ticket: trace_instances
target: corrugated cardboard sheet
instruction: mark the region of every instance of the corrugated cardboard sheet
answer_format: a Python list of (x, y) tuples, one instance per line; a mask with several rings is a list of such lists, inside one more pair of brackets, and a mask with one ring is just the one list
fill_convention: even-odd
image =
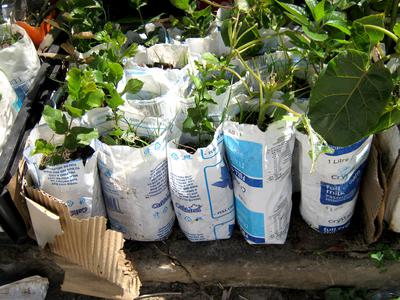
[(119, 287), (117, 294), (114, 289), (111, 295), (87, 292), (84, 291), (85, 282), (83, 281), (79, 291), (67, 289), (72, 285), (64, 282), (63, 287), (69, 291), (73, 291), (101, 297), (109, 297), (117, 299), (132, 299), (139, 295), (139, 289), (141, 284), (137, 273), (130, 261), (126, 259), (123, 249), (124, 241), (122, 234), (115, 231), (106, 229), (106, 219), (103, 217), (93, 217), (83, 220), (79, 220), (70, 216), (67, 206), (62, 202), (47, 194), (28, 185), (25, 185), (26, 197), (34, 201), (45, 208), (59, 216), (62, 230), (64, 234), (55, 237), (54, 242), (49, 244), (50, 251), (77, 265), (99, 277), (103, 278)]
[(376, 136), (372, 145), (367, 168), (365, 172), (361, 188), (360, 193), (364, 208), (364, 221), (365, 225), (364, 236), (367, 243), (372, 243), (378, 240), (384, 227), (383, 221), (385, 220), (389, 225), (389, 229), (400, 233), (400, 133), (398, 127), (394, 127)]

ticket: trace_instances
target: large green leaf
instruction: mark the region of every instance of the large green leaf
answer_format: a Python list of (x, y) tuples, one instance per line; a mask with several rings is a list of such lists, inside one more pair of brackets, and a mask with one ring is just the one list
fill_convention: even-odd
[(68, 86), (68, 91), (69, 95), (75, 99), (79, 98), (79, 92), (81, 87), (82, 73), (78, 68), (74, 67), (68, 71), (66, 78)]
[(68, 128), (68, 122), (65, 115), (64, 114), (61, 110), (55, 109), (51, 107), (47, 104), (44, 108), (43, 113), (43, 117), (50, 129), (51, 129), (57, 134), (63, 134), (67, 132)]
[(307, 13), (304, 8), (301, 7), (296, 5), (291, 4), (278, 1), (275, 2), (277, 3), (290, 14), (295, 17), (295, 18), (301, 25), (305, 25), (309, 24), (309, 18)]
[(55, 146), (47, 141), (42, 139), (39, 139), (35, 141), (35, 146), (34, 150), (31, 153), (31, 155), (42, 154), (46, 156), (52, 155), (55, 149)]
[(136, 79), (129, 79), (128, 82), (127, 82), (123, 92), (121, 93), (123, 94), (128, 93), (126, 92), (133, 94), (137, 94), (142, 88), (144, 83), (140, 80)]
[[(384, 15), (382, 14), (378, 14), (374, 15), (371, 15), (355, 20), (354, 23), (364, 25), (372, 25), (380, 27), (384, 27)], [(371, 44), (375, 45), (381, 41), (384, 37), (384, 33), (381, 31), (375, 29), (367, 28), (365, 30), (369, 36)]]
[(339, 54), (329, 62), (325, 72), (321, 74), (311, 92), (310, 101), (309, 116), (312, 126), (329, 144), (337, 146), (348, 146), (367, 136), (376, 125), (384, 112), (389, 100), (393, 86), (389, 70), (381, 63), (376, 63), (369, 66), (369, 58), (367, 54), (356, 50), (348, 50)]

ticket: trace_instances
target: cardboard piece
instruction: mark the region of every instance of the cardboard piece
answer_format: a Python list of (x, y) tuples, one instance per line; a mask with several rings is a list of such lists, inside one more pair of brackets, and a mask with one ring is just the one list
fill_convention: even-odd
[(14, 203), (24, 222), (26, 227), (28, 236), (33, 239), (35, 239), (35, 234), (32, 225), (29, 212), (25, 198), (21, 194), (23, 178), (23, 174), (25, 170), (25, 165), (23, 160), (19, 163), (19, 167), (16, 173), (12, 178), (8, 184), (7, 189), (10, 194), (10, 196)]
[(386, 187), (386, 182), (381, 177), (382, 175), (376, 142), (375, 140), (371, 147), (370, 152), (368, 165), (365, 171), (360, 190), (360, 196), (363, 202), (364, 212), (364, 221), (365, 225), (364, 230), (364, 237), (367, 243), (375, 242), (380, 236), (383, 230), (383, 220), (385, 208), (384, 201), (384, 195)]
[(386, 202), (386, 206), (387, 208), (385, 212), (385, 219), (389, 225), (389, 229), (396, 232), (400, 232), (400, 154), (396, 162), (391, 175), (390, 178), (387, 189)]
[[(93, 217), (86, 219), (79, 220), (70, 216), (67, 206), (62, 202), (42, 191), (36, 189), (26, 183), (23, 190), (25, 199), (29, 203), (34, 202), (43, 209), (56, 214), (59, 218), (63, 234), (54, 236), (54, 241), (49, 244), (50, 251), (60, 256), (68, 263), (61, 264), (61, 267), (69, 266), (66, 272), (65, 280), (62, 286), (63, 291), (79, 293), (99, 297), (115, 299), (132, 299), (138, 296), (141, 284), (138, 275), (131, 262), (126, 259), (123, 249), (124, 240), (121, 233), (111, 230), (107, 230), (106, 225), (107, 220), (103, 217)], [(80, 274), (92, 274), (107, 281), (108, 285), (102, 285), (106, 288), (95, 287), (86, 280), (84, 275), (77, 277), (78, 272)], [(50, 215), (46, 213), (41, 215), (44, 218)], [(76, 266), (71, 267), (74, 263)], [(36, 218), (32, 217), (32, 221)]]
[(48, 243), (52, 243), (55, 236), (63, 234), (60, 222), (60, 218), (56, 215), (35, 202), (27, 198), (27, 204), (29, 212), (31, 217), (32, 223), (38, 245), (43, 249)]
[(370, 153), (368, 165), (366, 169), (360, 191), (360, 197), (363, 202), (364, 212), (363, 211), (365, 225), (364, 236), (367, 243), (372, 243), (378, 240), (383, 230), (385, 220), (389, 225), (389, 229), (400, 233), (400, 133), (398, 127), (393, 127), (390, 129), (377, 135), (374, 140)]

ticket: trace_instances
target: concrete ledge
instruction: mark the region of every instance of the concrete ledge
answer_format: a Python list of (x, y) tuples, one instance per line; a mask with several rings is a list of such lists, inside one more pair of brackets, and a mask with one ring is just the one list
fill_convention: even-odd
[[(178, 228), (167, 242), (149, 243), (144, 243), (127, 242), (128, 255), (134, 262), (138, 270), (142, 283), (169, 283), (176, 282), (206, 285), (220, 283), (225, 286), (236, 286), (269, 287), (299, 289), (322, 289), (332, 286), (349, 286), (369, 289), (387, 287), (398, 287), (400, 279), (400, 263), (392, 262), (386, 262), (386, 271), (382, 272), (369, 257), (369, 253), (377, 246), (367, 246), (363, 240), (361, 223), (356, 215), (351, 228), (344, 233), (332, 235), (323, 235), (309, 228), (295, 211), (286, 245), (271, 245), (253, 246), (246, 243), (238, 229), (231, 240), (210, 242), (192, 243), (186, 240)], [(400, 249), (400, 235), (388, 232), (382, 237), (382, 243), (386, 243), (394, 249)]]
[[(295, 213), (293, 217), (287, 243), (283, 245), (252, 246), (247, 244), (238, 229), (231, 240), (195, 243), (188, 242), (179, 229), (175, 229), (173, 234), (167, 241), (152, 243), (126, 242), (125, 248), (128, 258), (132, 259), (144, 286), (175, 283), (194, 284), (198, 286), (218, 285), (240, 287), (265, 287), (298, 289), (302, 290), (313, 289), (318, 290), (334, 286), (344, 286), (369, 289), (398, 287), (400, 279), (400, 263), (386, 262), (387, 271), (383, 272), (370, 260), (369, 254), (376, 246), (368, 246), (363, 242), (361, 222), (356, 218), (348, 232), (326, 236), (313, 231), (304, 223), (299, 215)], [(42, 251), (34, 245), (14, 245), (0, 234), (0, 284), (32, 275), (39, 275), (49, 278), (51, 287), (56, 288), (63, 282), (64, 271), (57, 266), (52, 255), (46, 251)], [(400, 249), (400, 235), (386, 232), (381, 241), (394, 249)]]

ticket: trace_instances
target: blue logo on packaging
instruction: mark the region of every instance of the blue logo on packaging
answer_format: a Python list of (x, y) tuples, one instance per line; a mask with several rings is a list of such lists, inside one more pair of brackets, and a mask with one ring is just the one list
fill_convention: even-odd
[(176, 207), (184, 212), (188, 213), (192, 213), (201, 212), (201, 205), (193, 204), (189, 207), (187, 207), (181, 204), (177, 203), (175, 205)]
[(244, 182), (250, 186), (255, 187), (263, 187), (263, 166), (262, 159), (263, 157), (262, 152), (263, 148), (262, 145), (257, 143), (235, 139), (229, 136), (225, 135), (224, 140), (226, 146), (228, 159), (230, 163), (232, 172), (236, 177)]
[(320, 225), (318, 229), (319, 232), (326, 234), (333, 234), (343, 230), (349, 227), (350, 223), (350, 219), (349, 221), (342, 225), (336, 226), (324, 226)]
[(356, 150), (361, 147), (364, 142), (365, 142), (367, 138), (366, 138), (357, 142), (352, 145), (344, 147), (334, 146), (330, 146), (334, 151), (332, 154), (326, 153), (326, 155), (331, 156), (338, 156), (350, 153)]
[(218, 181), (212, 184), (214, 186), (222, 188), (225, 188), (229, 186), (230, 189), (234, 189), (233, 188), (232, 180), (231, 180), (228, 168), (226, 164), (224, 164), (221, 168), (221, 174), (220, 181)]
[(352, 201), (358, 192), (364, 168), (366, 164), (364, 162), (358, 169), (354, 171), (348, 181), (342, 184), (333, 184), (321, 182), (321, 196), (320, 200), (321, 204), (327, 205), (331, 205), (336, 206)]

